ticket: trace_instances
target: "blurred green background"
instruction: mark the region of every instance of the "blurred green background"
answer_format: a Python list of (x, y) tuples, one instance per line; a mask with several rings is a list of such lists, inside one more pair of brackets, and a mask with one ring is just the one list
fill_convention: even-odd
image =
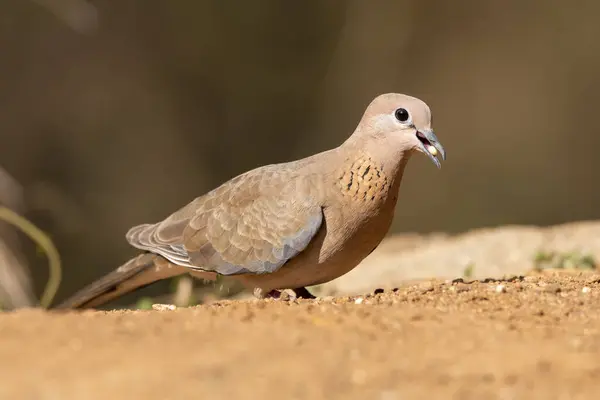
[[(439, 172), (425, 157), (414, 157), (405, 175), (393, 232), (463, 231), (477, 227), (510, 224), (551, 224), (599, 217), (600, 170), (594, 163), (600, 139), (596, 119), (600, 97), (600, 3), (592, 1), (524, 0), (443, 1), (439, 0), (270, 1), (48, 0), (3, 0), (0, 4), (0, 165), (21, 184), (24, 214), (51, 234), (63, 257), (65, 277), (58, 296), (59, 300), (136, 254), (123, 238), (130, 225), (160, 220), (179, 207), (227, 179), (262, 164), (288, 161), (336, 146), (352, 132), (369, 100), (383, 92), (400, 92), (419, 97), (431, 106), (436, 133), (448, 151), (448, 160)], [(47, 278), (45, 261), (24, 238), (23, 248), (38, 294)]]

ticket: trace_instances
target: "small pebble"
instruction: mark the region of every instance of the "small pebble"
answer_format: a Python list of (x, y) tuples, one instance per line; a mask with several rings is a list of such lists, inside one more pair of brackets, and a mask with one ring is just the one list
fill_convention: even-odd
[(384, 289), (380, 288), (378, 288), (374, 290), (373, 294), (375, 295), (384, 293)]
[(498, 293), (505, 293), (506, 291), (506, 286), (502, 284), (500, 284), (495, 287), (495, 291)]
[(581, 291), (583, 292), (581, 293), (590, 293), (591, 291), (592, 290), (588, 287), (583, 287)]
[(158, 304), (152, 304), (152, 308), (153, 310), (162, 311), (170, 310), (171, 311), (176, 309), (177, 308), (175, 305), (171, 304), (160, 304), (156, 303)]
[(364, 300), (364, 298), (360, 297), (356, 299), (355, 299), (354, 303), (357, 304), (362, 304)]

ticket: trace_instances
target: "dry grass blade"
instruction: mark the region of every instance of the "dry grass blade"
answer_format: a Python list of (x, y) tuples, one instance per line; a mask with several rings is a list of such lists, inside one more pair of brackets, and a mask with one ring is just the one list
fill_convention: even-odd
[(61, 263), (59, 253), (49, 237), (42, 231), (29, 221), (16, 213), (5, 207), (0, 206), (0, 219), (15, 226), (37, 243), (45, 253), (49, 263), (49, 279), (40, 300), (40, 305), (45, 308), (49, 307), (59, 287), (61, 279)]

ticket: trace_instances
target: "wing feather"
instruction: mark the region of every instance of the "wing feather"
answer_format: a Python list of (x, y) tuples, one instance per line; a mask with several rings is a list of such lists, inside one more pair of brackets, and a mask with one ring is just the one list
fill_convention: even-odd
[(267, 273), (275, 271), (306, 248), (323, 223), (323, 211), (314, 187), (310, 182), (297, 182), (305, 178), (296, 175), (283, 173), (267, 166), (239, 176), (192, 202), (161, 222), (153, 225), (147, 224), (134, 227), (127, 234), (128, 241), (135, 247), (159, 254), (175, 264), (199, 270), (212, 271), (225, 275), (244, 273)]

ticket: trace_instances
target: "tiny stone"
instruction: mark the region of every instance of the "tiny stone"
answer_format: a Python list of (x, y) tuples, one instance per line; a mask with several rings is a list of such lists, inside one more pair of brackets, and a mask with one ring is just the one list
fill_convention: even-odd
[(583, 287), (581, 291), (583, 292), (581, 293), (590, 293), (591, 291), (592, 290), (588, 287)]
[(171, 311), (176, 309), (177, 308), (175, 305), (171, 304), (160, 304), (156, 303), (158, 304), (152, 304), (152, 309), (156, 310), (157, 311), (164, 311), (169, 310)]
[(380, 288), (378, 288), (374, 290), (373, 294), (375, 295), (384, 293), (384, 289)]
[(501, 284), (500, 284), (495, 287), (495, 291), (498, 293), (505, 293), (506, 291), (506, 286)]
[(355, 299), (354, 303), (357, 304), (362, 304), (364, 300), (364, 298), (360, 297), (356, 299)]

